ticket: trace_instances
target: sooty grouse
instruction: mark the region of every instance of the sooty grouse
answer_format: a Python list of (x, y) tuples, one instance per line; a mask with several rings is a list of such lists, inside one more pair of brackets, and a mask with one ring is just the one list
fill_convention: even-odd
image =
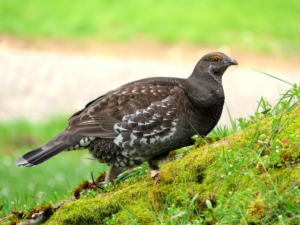
[(201, 135), (206, 135), (212, 130), (219, 120), (222, 112), (224, 101), (224, 93), (222, 85), (222, 75), (230, 65), (237, 65), (236, 61), (219, 52), (214, 52), (204, 55), (196, 65), (190, 77), (186, 79), (164, 77), (160, 78), (149, 78), (136, 81), (126, 84), (101, 96), (88, 104), (69, 119), (67, 128), (49, 141), (38, 148), (25, 154), (16, 160), (16, 165), (30, 167), (35, 166), (64, 151), (69, 151), (87, 148), (96, 159), (112, 167), (106, 177), (106, 181), (111, 183), (121, 173), (142, 163), (147, 161), (150, 173), (153, 178), (159, 173), (158, 163), (167, 157), (170, 151), (193, 144), (191, 137), (196, 134), (195, 130)]

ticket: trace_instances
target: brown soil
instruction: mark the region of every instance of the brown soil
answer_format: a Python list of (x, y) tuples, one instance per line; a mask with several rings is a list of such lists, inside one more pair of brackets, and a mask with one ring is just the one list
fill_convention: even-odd
[[(11, 119), (23, 117), (34, 120), (47, 118), (58, 113), (71, 115), (84, 107), (86, 103), (111, 90), (131, 81), (149, 77), (168, 76), (186, 78), (192, 71), (196, 63), (204, 54), (214, 51), (221, 51), (238, 61), (239, 65), (237, 68), (233, 67), (228, 68), (223, 80), (223, 85), (226, 95), (226, 102), (232, 116), (236, 118), (242, 117), (246, 118), (253, 113), (257, 106), (257, 101), (263, 96), (273, 104), (278, 99), (280, 91), (288, 90), (291, 86), (252, 70), (255, 69), (268, 73), (292, 83), (299, 83), (300, 69), (299, 56), (289, 56), (287, 60), (277, 56), (244, 52), (226, 47), (212, 48), (198, 46), (178, 45), (164, 45), (143, 40), (127, 43), (114, 43), (78, 42), (51, 40), (37, 40), (19, 39), (8, 36), (0, 36), (0, 109), (0, 120)], [(231, 124), (225, 107), (220, 123)]]

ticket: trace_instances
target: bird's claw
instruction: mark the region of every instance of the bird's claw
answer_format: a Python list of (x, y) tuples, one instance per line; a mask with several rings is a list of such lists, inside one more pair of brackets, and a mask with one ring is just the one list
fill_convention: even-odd
[(156, 185), (158, 183), (159, 179), (158, 174), (159, 176), (159, 170), (151, 170), (150, 175), (153, 180), (154, 185)]

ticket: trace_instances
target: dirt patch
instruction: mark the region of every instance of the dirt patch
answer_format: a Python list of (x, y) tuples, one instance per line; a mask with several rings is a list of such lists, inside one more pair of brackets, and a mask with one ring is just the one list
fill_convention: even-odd
[(254, 68), (264, 68), (262, 69), (272, 68), (272, 70), (281, 70), (285, 71), (296, 70), (300, 70), (300, 54), (288, 55), (283, 56), (281, 55), (260, 54), (253, 52), (240, 51), (239, 49), (233, 49), (227, 46), (209, 47), (205, 46), (181, 44), (172, 45), (156, 43), (145, 39), (141, 39), (124, 43), (106, 43), (95, 41), (87, 41), (53, 40), (16, 38), (11, 36), (3, 35), (0, 38), (0, 48), (9, 48), (21, 50), (34, 50), (59, 53), (74, 54), (90, 54), (95, 55), (99, 54), (114, 57), (142, 58), (147, 59), (153, 59), (167, 61), (180, 61), (195, 62), (206, 53), (216, 51), (221, 51), (238, 61), (240, 66), (241, 65)]

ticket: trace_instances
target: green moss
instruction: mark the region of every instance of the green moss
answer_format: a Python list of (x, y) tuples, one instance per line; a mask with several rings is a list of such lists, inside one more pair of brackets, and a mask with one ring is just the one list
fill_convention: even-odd
[[(243, 224), (247, 222), (252, 223), (263, 220), (268, 221), (277, 221), (278, 212), (293, 219), (294, 213), (285, 213), (282, 209), (290, 207), (299, 206), (300, 193), (294, 191), (300, 183), (300, 170), (298, 161), (300, 138), (296, 136), (300, 133), (300, 106), (281, 116), (260, 119), (236, 134), (227, 137), (225, 141), (214, 142), (208, 145), (196, 144), (182, 159), (174, 161), (163, 166), (158, 184), (154, 186), (149, 175), (139, 177), (137, 182), (132, 179), (122, 183), (114, 191), (100, 194), (92, 199), (80, 199), (63, 205), (50, 219), (46, 224), (82, 224), (86, 223), (105, 224), (104, 219), (117, 213), (117, 220), (119, 224), (130, 224), (135, 218), (138, 222), (147, 223), (154, 223), (153, 217), (159, 218), (159, 214), (163, 214), (167, 206), (172, 204), (179, 208), (184, 208), (184, 203), (188, 197), (190, 199), (198, 193), (195, 205), (197, 212), (207, 212), (206, 216), (213, 222), (218, 218), (218, 222), (237, 223)], [(208, 209), (205, 202), (206, 198), (212, 202), (216, 210)], [(260, 138), (264, 134), (264, 141)], [(291, 201), (285, 203), (283, 199)]]

